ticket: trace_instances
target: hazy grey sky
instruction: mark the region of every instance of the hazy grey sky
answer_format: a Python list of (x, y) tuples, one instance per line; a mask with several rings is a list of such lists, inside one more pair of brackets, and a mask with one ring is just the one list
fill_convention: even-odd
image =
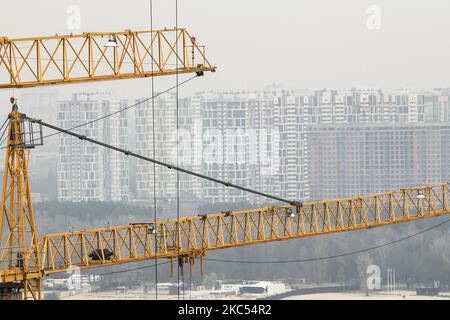
[[(188, 94), (194, 90), (211, 89), (217, 90), (261, 88), (274, 83), (280, 83), (293, 88), (318, 88), (322, 87), (345, 88), (356, 86), (393, 88), (397, 87), (430, 88), (449, 84), (450, 56), (450, 42), (448, 38), (450, 27), (450, 1), (446, 0), (311, 0), (307, 1), (281, 0), (274, 1), (262, 0), (179, 0), (179, 26), (186, 26), (199, 42), (206, 44), (209, 58), (219, 68), (217, 73), (206, 77), (181, 89)], [(91, 31), (118, 31), (126, 28), (137, 29), (149, 29), (149, 0), (121, 1), (93, 0), (25, 1), (17, 0), (3, 4), (0, 35), (9, 36), (22, 36)], [(154, 26), (159, 27), (175, 25), (174, 0), (154, 0)], [(95, 84), (106, 90), (122, 91), (126, 94), (145, 94), (148, 90), (148, 80), (132, 80), (120, 82)], [(68, 30), (66, 8), (73, 3), (81, 7), (81, 30)], [(366, 11), (370, 5), (377, 5), (381, 10), (381, 30), (369, 30), (366, 24), (369, 15)], [(158, 79), (157, 85), (162, 89), (174, 79)], [(76, 91), (77, 86), (69, 86), (62, 91)], [(92, 83), (82, 87), (93, 89)]]

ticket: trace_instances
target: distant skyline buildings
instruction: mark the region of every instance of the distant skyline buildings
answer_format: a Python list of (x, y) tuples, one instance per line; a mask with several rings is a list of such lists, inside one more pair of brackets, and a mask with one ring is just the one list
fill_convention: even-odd
[[(151, 100), (140, 103), (144, 98), (129, 103), (138, 103), (134, 110), (118, 114), (120, 118), (96, 122), (86, 135), (120, 146), (134, 150), (138, 153), (171, 164), (176, 164), (178, 151), (178, 160), (181, 167), (219, 179), (286, 198), (303, 201), (316, 196), (323, 180), (317, 173), (317, 147), (311, 144), (319, 133), (317, 128), (333, 128), (337, 125), (355, 127), (357, 132), (366, 126), (377, 124), (405, 124), (436, 123), (449, 121), (449, 89), (438, 89), (428, 92), (407, 90), (389, 91), (370, 89), (328, 90), (324, 89), (298, 92), (276, 88), (272, 90), (219, 92), (203, 92), (179, 100), (179, 137), (177, 146), (175, 94), (167, 94), (155, 100), (155, 154), (153, 154), (153, 105)], [(151, 202), (153, 198), (153, 164), (141, 161), (128, 162), (117, 154), (107, 156), (71, 145), (80, 142), (61, 139), (61, 151), (58, 162), (58, 196), (60, 200), (67, 199), (110, 201), (124, 201)], [(180, 196), (200, 202), (232, 202), (247, 201), (255, 204), (266, 203), (264, 199), (180, 173)], [(156, 165), (156, 198), (169, 200), (176, 198), (176, 172)], [(95, 187), (83, 195), (82, 189), (89, 190), (88, 185), (84, 185), (77, 169), (80, 164), (79, 151), (95, 161), (88, 174), (95, 178), (88, 184)], [(58, 102), (58, 108), (65, 109), (64, 114), (71, 119), (71, 123), (82, 123), (85, 111), (82, 103), (71, 104), (74, 108), (70, 112), (69, 101)], [(107, 102), (117, 100), (107, 96), (101, 99), (93, 98), (97, 117), (117, 109), (120, 104)], [(71, 192), (78, 193), (68, 197), (62, 196)], [(95, 175), (94, 170), (105, 171)], [(376, 169), (366, 166), (367, 171)], [(72, 180), (64, 181), (70, 175)], [(389, 145), (393, 140), (385, 140)]]
[[(202, 170), (203, 174), (267, 193), (276, 194), (284, 194), (283, 186), (280, 185), (282, 171), (281, 170), (280, 152), (279, 103), (273, 94), (265, 92), (250, 92), (244, 93), (233, 92), (229, 93), (207, 93), (195, 95), (201, 109), (201, 121), (203, 136), (202, 151), (203, 155)], [(259, 203), (266, 200), (254, 195), (220, 185), (207, 181), (202, 181), (202, 198), (209, 202), (244, 201)]]
[(385, 124), (381, 123), (369, 124), (340, 124), (314, 125), (309, 128), (308, 138), (309, 170), (309, 182), (312, 200), (329, 199), (363, 195), (429, 184), (444, 183), (450, 180), (450, 123), (441, 123), (403, 123)]

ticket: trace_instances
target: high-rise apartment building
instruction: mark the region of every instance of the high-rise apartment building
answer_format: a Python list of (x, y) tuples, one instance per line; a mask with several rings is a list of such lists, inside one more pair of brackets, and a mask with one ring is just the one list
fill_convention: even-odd
[[(140, 99), (134, 111), (133, 130), (130, 135), (126, 112), (79, 129), (87, 135), (127, 149), (132, 141), (137, 153), (219, 179), (285, 198), (300, 201), (319, 196), (317, 192), (329, 177), (317, 175), (317, 147), (310, 144), (316, 141), (318, 130), (336, 129), (340, 124), (362, 129), (374, 125), (403, 125), (449, 121), (449, 89), (439, 89), (429, 92), (420, 92), (401, 90), (389, 92), (376, 89), (320, 90), (299, 94), (289, 90), (275, 89), (263, 91), (241, 92), (209, 92), (199, 93), (189, 98), (180, 98), (178, 105), (178, 139), (177, 134), (176, 95), (166, 94), (154, 100)], [(58, 197), (63, 200), (73, 199), (127, 201), (129, 182), (128, 163), (125, 155), (100, 151), (92, 146), (61, 135), (58, 174)], [(168, 200), (177, 198), (177, 172), (158, 165), (154, 176), (153, 163), (137, 160), (132, 169), (135, 176), (135, 197), (137, 201), (152, 202), (155, 183), (157, 197)], [(218, 202), (248, 201), (255, 204), (264, 203), (266, 199), (184, 174), (179, 174), (180, 196), (197, 201)], [(70, 101), (59, 102), (58, 124), (68, 128), (122, 107), (126, 103), (97, 95), (83, 96), (79, 95)], [(341, 173), (340, 187), (344, 188), (347, 183), (356, 184), (349, 177), (355, 173)], [(335, 139), (326, 142), (333, 151), (341, 147), (341, 142)], [(343, 195), (343, 191), (333, 189), (326, 195)], [(324, 196), (327, 188), (331, 188), (332, 184), (324, 184)], [(345, 153), (352, 154), (352, 149), (346, 149)], [(325, 159), (329, 157), (323, 149)]]
[[(264, 192), (281, 195), (282, 191), (280, 181), (282, 173), (280, 133), (278, 104), (285, 102), (278, 101), (272, 93), (263, 92), (255, 93), (228, 92), (230, 93), (202, 93), (179, 101), (179, 139), (176, 145), (176, 112), (174, 95), (165, 96), (155, 101), (155, 159), (172, 164), (178, 162), (181, 167), (213, 177)], [(247, 201), (261, 204), (265, 199), (208, 181), (199, 179), (185, 174), (179, 174), (181, 195), (194, 197), (208, 202)], [(152, 101), (146, 101), (136, 106), (136, 152), (153, 158)], [(153, 164), (139, 161), (136, 168), (137, 190), (137, 200), (151, 200), (153, 193)], [(176, 173), (164, 167), (156, 166), (156, 190), (158, 198), (172, 199), (176, 197)], [(176, 156), (178, 149), (178, 161)]]
[(442, 123), (415, 123), (411, 124), (356, 124), (314, 125), (309, 127), (308, 139), (309, 173), (309, 180), (312, 199), (323, 199), (367, 194), (407, 187), (446, 182), (450, 177), (450, 125)]
[[(79, 139), (62, 134), (57, 137), (59, 142), (57, 176), (58, 190), (58, 201), (128, 201), (128, 161), (126, 157)], [(109, 94), (75, 94), (71, 100), (63, 101), (58, 101), (58, 126), (67, 129), (76, 127), (75, 131), (91, 138), (121, 147), (126, 147), (128, 143), (126, 112), (121, 112), (100, 121), (89, 122), (126, 107), (126, 102), (113, 100)]]
[[(198, 99), (200, 100), (203, 135), (203, 158), (202, 171), (205, 175), (263, 192), (280, 195), (282, 187), (279, 182), (281, 173), (280, 146), (279, 110), (275, 105), (276, 101), (273, 94), (265, 92), (226, 92), (202, 94)], [(207, 181), (202, 181), (203, 199), (213, 202), (240, 201), (249, 201), (253, 203), (261, 203), (268, 200), (257, 196)]]
[[(308, 162), (307, 155), (307, 143), (305, 139), (305, 133), (307, 122), (304, 121), (304, 116), (299, 97), (290, 92), (283, 92), (275, 95), (276, 102), (274, 107), (277, 111), (277, 120), (280, 133), (280, 176), (279, 180), (280, 188), (280, 194), (285, 198), (296, 201), (303, 201), (309, 197), (307, 167)], [(303, 102), (309, 102), (306, 98)]]
[(400, 90), (392, 93), (374, 89), (354, 89), (347, 91), (328, 90), (317, 90), (313, 93), (309, 95), (302, 95), (300, 98), (305, 113), (308, 117), (307, 122), (314, 124), (339, 123), (412, 123), (424, 121), (425, 107), (425, 94), (404, 90)]
[[(176, 97), (173, 93), (154, 100), (154, 106), (151, 100), (143, 99), (137, 100), (138, 105), (135, 110), (136, 152), (143, 155), (163, 162), (199, 172), (201, 168), (201, 157), (199, 148), (194, 145), (201, 142), (201, 129), (199, 105), (189, 99), (180, 99), (178, 106), (178, 133), (179, 139), (177, 139), (176, 104)], [(157, 165), (154, 173), (154, 164), (147, 162), (138, 159), (136, 167), (136, 197), (138, 201), (148, 202), (153, 199), (154, 181), (156, 185), (156, 194), (157, 198), (172, 199), (177, 198), (177, 178), (176, 171)], [(201, 196), (201, 182), (189, 175), (179, 174), (179, 185), (181, 194), (196, 196)], [(153, 122), (155, 135), (155, 145), (153, 145)], [(153, 120), (153, 106), (154, 108), (154, 123)]]

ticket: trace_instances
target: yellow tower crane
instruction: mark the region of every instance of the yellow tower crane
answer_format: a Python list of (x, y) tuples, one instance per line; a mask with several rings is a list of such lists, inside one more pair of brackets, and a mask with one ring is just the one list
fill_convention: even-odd
[[(216, 68), (210, 64), (206, 57), (205, 46), (199, 45), (195, 37), (190, 35), (185, 28), (166, 29), (162, 30), (84, 33), (79, 35), (56, 35), (52, 36), (11, 39), (6, 37), (0, 37), (0, 89), (11, 88), (18, 88), (97, 81), (140, 78), (169, 75), (194, 73), (200, 76), (207, 72), (215, 72)], [(41, 261), (43, 249), (39, 243), (32, 203), (28, 174), (28, 162), (29, 150), (42, 142), (42, 127), (38, 126), (37, 133), (27, 117), (19, 112), (17, 103), (12, 99), (13, 108), (9, 116), (9, 122), (0, 219), (0, 296), (29, 298), (42, 299), (41, 280), (44, 274)], [(35, 137), (36, 133), (40, 138), (39, 142)]]
[(37, 230), (32, 203), (28, 171), (28, 154), (27, 149), (34, 147), (35, 140), (24, 134), (27, 122), (23, 114), (19, 113), (17, 105), (12, 99), (13, 106), (9, 118), (9, 125), (7, 129), (7, 143), (3, 182), (0, 221), (0, 237), (2, 248), (0, 252), (0, 264), (2, 272), (6, 271), (6, 279), (13, 274), (22, 274), (23, 280), (18, 283), (12, 282), (7, 287), (8, 291), (16, 291), (21, 287), (25, 297), (30, 296), (35, 299), (41, 298), (41, 278), (39, 270), (41, 264)]
[[(16, 102), (12, 99), (13, 105), (9, 120), (0, 221), (0, 298), (42, 299), (41, 282), (44, 276), (67, 271), (70, 267), (89, 268), (114, 265), (160, 258), (175, 259), (181, 269), (183, 263), (189, 263), (192, 271), (195, 259), (202, 259), (208, 251), (347, 231), (366, 229), (449, 214), (450, 189), (448, 184), (432, 185), (344, 199), (316, 201), (307, 203), (289, 202), (285, 205), (199, 216), (149, 223), (141, 223), (48, 235), (39, 240), (33, 210), (28, 177), (28, 162), (29, 150), (42, 143), (42, 125), (93, 143), (133, 156), (138, 156), (127, 151), (112, 147), (69, 131), (27, 117), (19, 112)], [(181, 73), (196, 73), (200, 75), (207, 71), (214, 72), (215, 68), (207, 60), (204, 47), (197, 45), (195, 38), (190, 36), (185, 29), (135, 32), (129, 31), (117, 33), (88, 33), (78, 35), (17, 39), (0, 38), (0, 88), (16, 88), (57, 84), (133, 78)], [(100, 47), (100, 40), (103, 36), (109, 40), (106, 46)], [(232, 184), (209, 178), (211, 180), (231, 186)], [(180, 56), (175, 49), (178, 45), (182, 48)]]

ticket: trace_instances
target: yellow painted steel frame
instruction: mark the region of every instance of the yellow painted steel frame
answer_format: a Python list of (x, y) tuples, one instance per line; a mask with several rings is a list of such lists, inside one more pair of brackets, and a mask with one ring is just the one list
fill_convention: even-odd
[[(67, 83), (87, 82), (92, 81), (137, 78), (164, 75), (191, 73), (213, 72), (217, 69), (210, 64), (206, 56), (205, 47), (196, 43), (195, 37), (191, 36), (184, 28), (147, 31), (98, 32), (69, 35), (13, 39), (0, 36), (0, 88), (18, 88)], [(111, 36), (118, 46), (104, 46)]]
[[(83, 268), (96, 267), (159, 258), (167, 258), (172, 259), (181, 256), (183, 261), (193, 263), (193, 259), (203, 257), (207, 251), (325, 234), (371, 228), (403, 222), (449, 214), (449, 184), (441, 184), (395, 191), (361, 197), (305, 203), (303, 207), (279, 206), (196, 217), (185, 217), (178, 220), (158, 221), (155, 227), (152, 223), (144, 223), (74, 232), (46, 235), (40, 243), (42, 269), (33, 271), (37, 274), (41, 271), (46, 275), (66, 271), (69, 266), (76, 266)], [(92, 260), (91, 252), (98, 252), (98, 259)], [(109, 252), (112, 256), (106, 256), (105, 252)]]
[(3, 185), (2, 204), (0, 224), (2, 246), (0, 253), (0, 284), (17, 284), (16, 291), (24, 290), (25, 298), (39, 299), (41, 295), (41, 280), (43, 276), (65, 271), (70, 267), (89, 268), (141, 261), (159, 258), (177, 259), (181, 270), (184, 263), (190, 263), (192, 272), (195, 258), (202, 258), (208, 251), (213, 250), (355, 230), (366, 229), (403, 222), (449, 214), (449, 184), (432, 185), (352, 198), (309, 202), (300, 207), (292, 206), (272, 206), (263, 208), (208, 215), (145, 223), (47, 235), (39, 243), (31, 200), (27, 169), (27, 151), (23, 142), (21, 116), (15, 105), (10, 117), (8, 145), (6, 152), (5, 176)]
[(0, 251), (0, 283), (15, 283), (15, 287), (11, 290), (10, 294), (23, 291), (23, 298), (41, 299), (41, 281), (39, 245), (38, 235), (34, 217), (28, 174), (28, 151), (25, 147), (21, 115), (17, 110), (17, 105), (14, 104), (9, 123), (5, 166), (3, 182), (1, 210), (0, 215), (0, 243), (2, 247)]

